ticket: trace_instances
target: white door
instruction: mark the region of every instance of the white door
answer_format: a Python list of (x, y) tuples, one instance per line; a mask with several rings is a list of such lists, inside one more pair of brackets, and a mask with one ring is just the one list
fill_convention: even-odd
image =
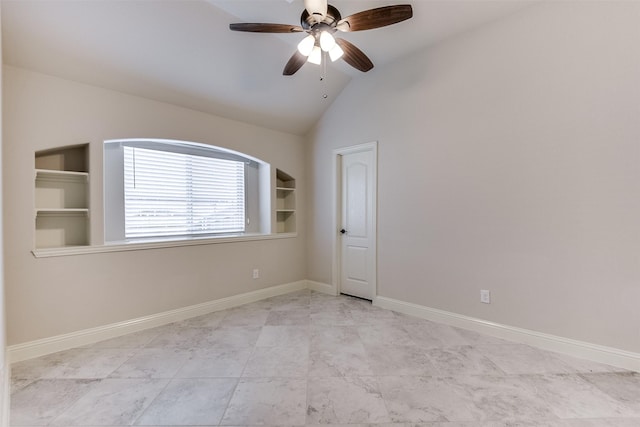
[(342, 155), (341, 168), (341, 253), (340, 292), (346, 294), (371, 300), (374, 296), (375, 276), (375, 203), (375, 159), (373, 149), (366, 150)]

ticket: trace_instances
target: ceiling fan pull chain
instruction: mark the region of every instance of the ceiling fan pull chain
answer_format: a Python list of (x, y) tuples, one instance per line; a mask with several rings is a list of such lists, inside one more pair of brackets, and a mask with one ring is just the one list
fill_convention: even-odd
[[(321, 81), (323, 85), (323, 89), (326, 89), (327, 68), (327, 53), (324, 51), (322, 51), (322, 74), (320, 78), (320, 82)], [(323, 99), (327, 99), (328, 97), (327, 93), (323, 90)]]

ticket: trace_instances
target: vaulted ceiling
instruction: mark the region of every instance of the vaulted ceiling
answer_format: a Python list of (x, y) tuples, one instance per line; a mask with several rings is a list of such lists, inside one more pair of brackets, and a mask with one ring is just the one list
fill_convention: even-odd
[[(304, 34), (260, 34), (229, 31), (229, 24), (235, 22), (270, 22), (298, 25), (303, 7), (303, 0), (174, 0), (160, 1), (138, 0), (2, 0), (2, 35), (4, 63), (60, 77), (174, 104), (217, 115), (295, 134), (305, 134), (351, 80), (366, 78), (368, 74), (355, 70), (343, 61), (328, 64), (324, 74), (321, 66), (307, 64), (293, 76), (285, 77), (281, 71)], [(350, 0), (331, 0), (344, 17), (366, 9), (394, 4), (411, 3), (415, 16), (407, 21), (381, 29), (343, 34), (344, 38), (355, 44), (369, 56), (377, 69), (458, 34), (503, 17), (530, 5), (531, 1), (503, 0), (410, 0), (406, 1)]]

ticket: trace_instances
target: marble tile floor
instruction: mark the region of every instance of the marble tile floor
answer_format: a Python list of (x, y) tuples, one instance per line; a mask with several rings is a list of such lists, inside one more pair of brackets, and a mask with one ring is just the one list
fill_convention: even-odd
[(11, 426), (187, 426), (252, 426), (348, 425), (469, 427), (528, 426), (570, 427), (640, 426), (640, 374), (545, 351), (373, 307), (369, 302), (345, 296), (335, 297), (309, 291), (301, 291), (175, 323), (12, 365)]

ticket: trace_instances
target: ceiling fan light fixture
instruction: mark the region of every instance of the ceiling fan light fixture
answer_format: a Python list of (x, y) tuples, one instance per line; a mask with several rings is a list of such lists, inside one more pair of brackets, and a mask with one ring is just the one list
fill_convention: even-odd
[(315, 42), (315, 38), (313, 35), (309, 35), (303, 39), (297, 46), (298, 50), (301, 54), (305, 56), (309, 56), (312, 52), (314, 48)]
[(320, 47), (318, 46), (314, 46), (312, 51), (308, 57), (308, 62), (312, 63), (313, 64), (320, 65), (322, 61), (322, 51)]
[(337, 44), (335, 44), (333, 48), (329, 51), (329, 55), (332, 62), (334, 62), (339, 59), (344, 55), (344, 52), (342, 48)]
[(333, 49), (336, 44), (335, 38), (334, 38), (330, 32), (326, 31), (322, 31), (320, 35), (320, 46), (323, 51), (328, 52), (332, 49)]

